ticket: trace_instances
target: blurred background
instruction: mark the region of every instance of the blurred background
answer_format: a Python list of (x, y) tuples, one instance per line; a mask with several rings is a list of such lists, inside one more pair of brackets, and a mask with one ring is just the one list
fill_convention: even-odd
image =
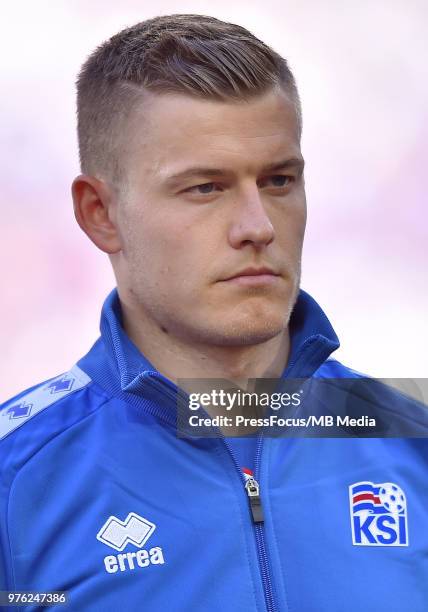
[(303, 104), (303, 151), (306, 161), (306, 181), (309, 215), (303, 262), (302, 287), (311, 293), (325, 309), (343, 344), (335, 356), (353, 368), (378, 377), (425, 377), (427, 373), (427, 221), (426, 168), (428, 160), (428, 5), (426, 0), (361, 0), (357, 2), (339, 0), (167, 1), (103, 0), (44, 1), (3, 3), (0, 38), (2, 91), (1, 103), (1, 275), (0, 328), (2, 347), (0, 370), (0, 402), (31, 385), (69, 369), (97, 338), (100, 308), (114, 281), (107, 256), (97, 250), (80, 230), (73, 218), (70, 183), (79, 170), (75, 129), (75, 78), (82, 62), (98, 44), (122, 28), (158, 14), (201, 12), (246, 26), (285, 57), (295, 74)]

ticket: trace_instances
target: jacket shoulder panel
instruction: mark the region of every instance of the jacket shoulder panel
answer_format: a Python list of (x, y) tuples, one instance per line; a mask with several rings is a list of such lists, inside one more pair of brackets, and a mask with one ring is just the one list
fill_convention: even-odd
[(65, 397), (70, 395), (82, 389), (90, 383), (92, 379), (76, 365), (71, 370), (54, 378), (37, 385), (7, 401), (0, 409), (0, 440), (1, 440), (33, 418), (36, 415)]
[[(428, 412), (422, 391), (412, 381), (376, 378), (360, 373), (342, 364), (334, 359), (328, 359), (316, 372), (312, 378), (328, 379), (332, 386), (342, 390), (348, 397), (348, 412), (356, 411), (356, 416), (369, 413), (379, 419), (383, 425), (379, 432), (379, 437), (428, 437)], [(368, 412), (361, 412), (363, 407), (367, 408)], [(340, 379), (346, 379), (343, 384)], [(401, 387), (397, 383), (401, 382)], [(402, 382), (407, 382), (406, 386)]]

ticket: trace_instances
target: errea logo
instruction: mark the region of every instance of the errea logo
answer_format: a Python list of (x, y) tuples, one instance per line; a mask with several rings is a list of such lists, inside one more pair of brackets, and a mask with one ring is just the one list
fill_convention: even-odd
[(125, 549), (128, 544), (132, 544), (140, 549), (136, 552), (128, 552), (116, 555), (109, 555), (104, 558), (104, 562), (105, 570), (109, 573), (116, 573), (118, 570), (122, 572), (128, 570), (147, 567), (151, 564), (164, 564), (163, 552), (161, 547), (153, 547), (148, 550), (141, 549), (152, 534), (157, 526), (153, 523), (131, 511), (123, 522), (115, 516), (110, 516), (97, 534), (97, 539), (106, 545), (118, 551)]

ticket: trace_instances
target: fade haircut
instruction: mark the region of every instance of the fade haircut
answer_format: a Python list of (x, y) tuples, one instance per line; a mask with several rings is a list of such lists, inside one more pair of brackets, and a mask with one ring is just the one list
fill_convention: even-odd
[(125, 169), (121, 167), (121, 158), (126, 148), (126, 122), (142, 98), (144, 91), (160, 93), (178, 93), (196, 97), (222, 101), (246, 100), (260, 95), (279, 85), (289, 96), (295, 107), (300, 134), (302, 128), (301, 105), (295, 80), (285, 59), (243, 27), (208, 16), (191, 14), (175, 14), (152, 18), (121, 31), (99, 46), (83, 64), (77, 80), (77, 105), (79, 150), (81, 169), (83, 173), (107, 179), (118, 188), (125, 177)]

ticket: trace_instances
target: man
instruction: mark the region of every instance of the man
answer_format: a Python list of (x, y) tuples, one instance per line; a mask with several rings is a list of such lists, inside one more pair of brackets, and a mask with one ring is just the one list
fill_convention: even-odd
[[(190, 393), (189, 380), (221, 379), (250, 390), (250, 379), (353, 378), (356, 374), (328, 357), (340, 344), (328, 320), (314, 300), (300, 289), (300, 261), (306, 218), (300, 104), (295, 81), (284, 59), (241, 27), (197, 14), (157, 17), (121, 32), (99, 47), (84, 64), (78, 80), (78, 128), (82, 170), (72, 188), (76, 220), (96, 246), (109, 255), (118, 285), (105, 302), (101, 318), (101, 338), (71, 370), (12, 399), (2, 409), (1, 588), (9, 591), (68, 592), (68, 610), (196, 610), (283, 611), (424, 610), (428, 609), (426, 503), (428, 499), (425, 477), (428, 454), (424, 440), (268, 438), (261, 430), (255, 437), (224, 437), (226, 427), (218, 428), (216, 437), (176, 436), (178, 388)], [(205, 414), (216, 415), (216, 409), (208, 402)]]

